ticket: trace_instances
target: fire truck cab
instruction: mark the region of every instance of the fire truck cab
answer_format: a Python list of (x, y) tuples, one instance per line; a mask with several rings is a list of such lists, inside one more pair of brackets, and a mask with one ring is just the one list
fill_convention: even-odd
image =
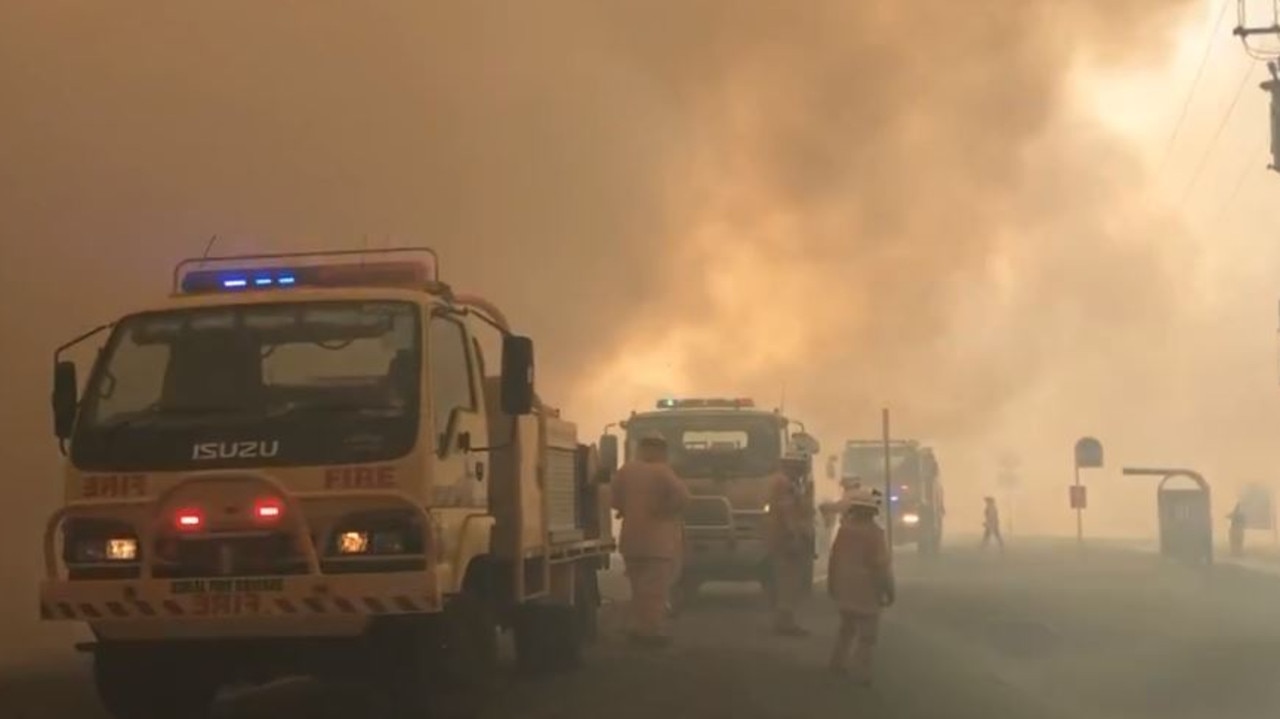
[[(438, 280), (436, 254), (425, 247), (384, 250), (204, 258), (178, 264), (171, 297), (79, 336), (55, 353), (53, 404), (55, 432), (65, 455), (65, 503), (49, 518), (44, 538), (45, 578), (39, 588), (42, 619), (88, 624), (98, 693), (108, 711), (120, 719), (196, 714), (208, 705), (221, 686), (301, 674), (359, 686), (387, 712), (400, 716), (471, 716), (493, 676), (498, 628), (513, 632), (519, 664), (530, 670), (571, 669), (592, 635), (599, 597), (595, 578), (614, 547), (606, 486), (596, 482), (596, 448), (578, 443), (576, 426), (542, 403), (534, 389), (532, 341), (512, 333), (501, 311), (483, 298), (457, 293)], [(76, 363), (63, 358), (72, 346), (105, 335), (81, 391)], [(502, 342), (499, 367), (481, 349), (485, 332)]]
[[(691, 599), (705, 581), (760, 582), (767, 592), (771, 590), (771, 575), (764, 535), (764, 521), (767, 510), (769, 478), (778, 468), (781, 457), (790, 449), (813, 456), (820, 450), (816, 439), (802, 430), (804, 426), (776, 411), (758, 409), (750, 398), (688, 398), (659, 400), (653, 410), (633, 413), (619, 424), (626, 434), (620, 458), (618, 437), (607, 433), (600, 440), (602, 463), (610, 471), (635, 455), (640, 438), (655, 431), (667, 438), (672, 468), (687, 484), (694, 497), (685, 514), (685, 540), (682, 573), (677, 588), (677, 602)], [(812, 462), (805, 481), (809, 505), (814, 505)], [(811, 563), (808, 569), (811, 587), (813, 567)]]

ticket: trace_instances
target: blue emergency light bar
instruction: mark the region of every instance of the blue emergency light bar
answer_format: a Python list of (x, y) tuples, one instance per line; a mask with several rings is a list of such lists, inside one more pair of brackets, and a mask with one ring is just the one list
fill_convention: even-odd
[(659, 399), (655, 406), (660, 409), (695, 408), (750, 408), (756, 406), (751, 398), (697, 398), (675, 399)]
[[(406, 247), (381, 249), (202, 258), (189, 259), (179, 263), (174, 272), (174, 292), (184, 294), (277, 290), (298, 287), (392, 287), (422, 289), (437, 280), (437, 257), (431, 248)], [(377, 261), (349, 261), (350, 257), (376, 256)], [(406, 253), (414, 253), (413, 259), (386, 260), (387, 255), (403, 257)]]

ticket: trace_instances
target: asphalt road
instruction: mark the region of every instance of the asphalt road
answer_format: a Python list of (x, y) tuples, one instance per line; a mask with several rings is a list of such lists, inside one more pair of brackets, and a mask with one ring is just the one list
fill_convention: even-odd
[[(1221, 564), (1210, 572), (1169, 565), (1143, 552), (1096, 548), (1081, 553), (1069, 544), (1044, 542), (1012, 547), (1003, 556), (953, 548), (938, 562), (923, 564), (907, 550), (899, 559), (900, 598), (886, 619), (874, 688), (861, 690), (822, 671), (836, 618), (819, 591), (804, 613), (812, 638), (795, 640), (771, 637), (758, 597), (746, 588), (715, 586), (677, 622), (678, 646), (662, 653), (635, 653), (617, 639), (617, 603), (608, 607), (605, 636), (582, 673), (537, 683), (506, 678), (488, 713), (496, 719), (685, 719), (790, 719), (839, 716), (1035, 719), (1258, 719), (1280, 715), (1280, 576)], [(6, 673), (0, 680), (0, 715), (8, 719), (104, 719), (92, 696), (83, 661), (68, 653)], [(228, 698), (217, 710), (220, 719), (332, 716), (328, 693), (303, 682)], [(620, 583), (613, 576), (607, 591), (617, 597)]]

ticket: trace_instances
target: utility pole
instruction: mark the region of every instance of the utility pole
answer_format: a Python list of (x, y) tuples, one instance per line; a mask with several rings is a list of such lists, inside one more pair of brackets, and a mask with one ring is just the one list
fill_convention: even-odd
[(883, 447), (884, 459), (884, 484), (885, 524), (888, 547), (893, 548), (893, 529), (892, 472), (890, 434), (890, 417), (888, 408), (883, 408), (882, 413)]
[[(1268, 166), (1269, 170), (1280, 172), (1280, 69), (1275, 58), (1266, 63), (1272, 77), (1260, 85), (1261, 89), (1269, 93), (1271, 98), (1270, 109), (1271, 162)], [(1250, 46), (1250, 38), (1261, 36), (1273, 36), (1280, 41), (1280, 2), (1276, 2), (1276, 10), (1271, 24), (1250, 26), (1246, 20), (1244, 3), (1240, 5), (1237, 27), (1233, 31), (1233, 35), (1240, 38), (1248, 54), (1257, 59), (1278, 54), (1276, 49), (1264, 50)]]

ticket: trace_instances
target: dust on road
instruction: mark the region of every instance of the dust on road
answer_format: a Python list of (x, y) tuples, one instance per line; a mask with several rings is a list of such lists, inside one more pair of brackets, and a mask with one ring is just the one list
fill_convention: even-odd
[[(1280, 712), (1280, 622), (1273, 621), (1280, 602), (1280, 578), (1222, 566), (1209, 573), (1169, 565), (1143, 553), (1097, 549), (1080, 555), (1070, 547), (1044, 545), (996, 555), (955, 548), (938, 563), (922, 564), (908, 550), (900, 557), (900, 603), (888, 615), (874, 689), (862, 691), (822, 671), (836, 617), (818, 592), (802, 616), (815, 635), (809, 639), (779, 640), (768, 633), (768, 620), (753, 587), (715, 586), (678, 623), (679, 645), (665, 653), (630, 652), (619, 640), (618, 602), (606, 606), (605, 634), (583, 672), (536, 683), (505, 675), (487, 716), (508, 719), (729, 719), (770, 719), (844, 716), (1036, 719), (1201, 719), (1262, 719)], [(86, 663), (68, 658), (53, 670), (11, 676), (0, 687), (0, 712), (8, 719), (105, 719), (90, 692)], [(341, 716), (341, 704), (308, 683), (298, 683), (230, 698), (219, 707), (218, 719)], [(607, 592), (616, 599), (622, 590), (616, 574), (607, 579)]]

